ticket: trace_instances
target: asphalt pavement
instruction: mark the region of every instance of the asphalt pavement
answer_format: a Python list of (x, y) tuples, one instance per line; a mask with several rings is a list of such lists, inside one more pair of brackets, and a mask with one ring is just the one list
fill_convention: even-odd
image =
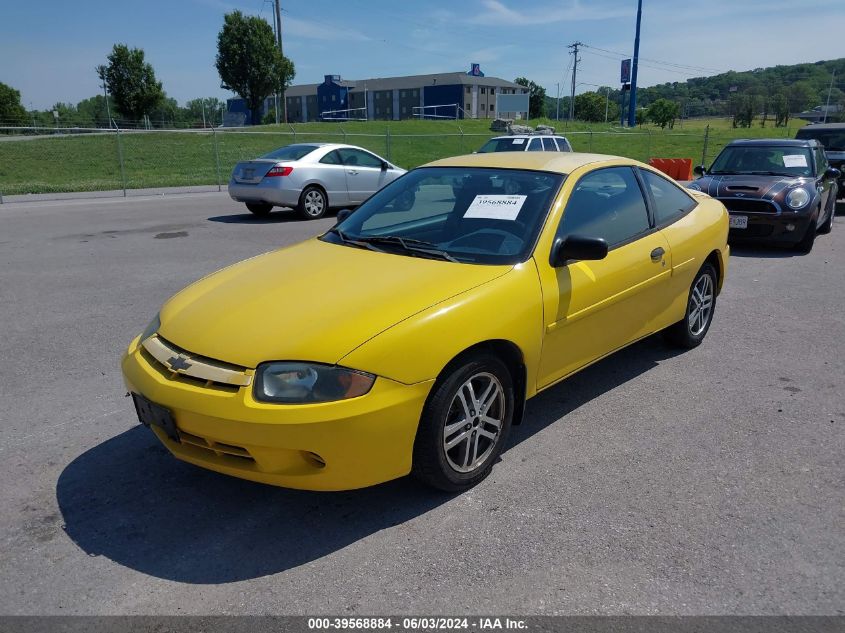
[[(236, 261), (317, 235), (333, 221), (302, 222), (283, 212), (258, 220), (224, 194), (213, 192), (166, 196), (15, 202), (0, 208), (0, 614), (789, 614), (843, 614), (845, 610), (845, 504), (843, 467), (845, 408), (845, 218), (837, 217), (832, 235), (820, 236), (811, 255), (768, 249), (735, 249), (710, 334), (700, 348), (680, 354), (652, 336), (534, 398), (489, 479), (460, 496), (441, 494), (404, 479), (365, 490), (332, 494), (292, 491), (236, 480), (178, 462), (137, 421), (117, 367), (121, 351), (171, 294), (203, 275)], [(273, 327), (272, 315), (243, 327)]]

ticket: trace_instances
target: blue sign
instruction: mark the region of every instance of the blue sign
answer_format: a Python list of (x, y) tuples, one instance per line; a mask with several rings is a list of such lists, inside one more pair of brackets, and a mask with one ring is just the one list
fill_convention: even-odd
[(626, 59), (621, 61), (621, 83), (624, 84), (630, 83), (631, 79), (631, 59)]
[(471, 63), (471, 70), (467, 74), (471, 76), (484, 77), (484, 73), (480, 69), (480, 64), (476, 63)]

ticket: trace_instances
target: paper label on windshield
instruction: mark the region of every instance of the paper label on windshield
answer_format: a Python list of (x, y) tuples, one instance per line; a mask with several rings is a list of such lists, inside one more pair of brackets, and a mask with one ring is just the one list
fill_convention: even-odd
[(512, 140), (512, 144), (516, 144), (519, 145), (524, 143), (525, 139), (519, 138), (517, 138)]
[(475, 218), (505, 220), (511, 221), (516, 219), (527, 197), (524, 195), (477, 195), (469, 206), (463, 217), (466, 218)]
[(785, 167), (807, 167), (808, 165), (807, 160), (805, 155), (801, 154), (802, 155), (783, 155), (783, 162)]

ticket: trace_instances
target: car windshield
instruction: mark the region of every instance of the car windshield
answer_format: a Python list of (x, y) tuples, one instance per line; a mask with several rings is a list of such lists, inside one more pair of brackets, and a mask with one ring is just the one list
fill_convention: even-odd
[(302, 144), (294, 144), (277, 149), (262, 156), (262, 158), (277, 160), (289, 160), (293, 161), (298, 160), (307, 155), (318, 148), (318, 145)]
[(345, 220), (325, 234), (321, 239), (346, 246), (387, 252), (405, 256), (424, 257), (479, 264), (515, 264), (529, 257), (550, 207), (564, 179), (564, 175), (537, 171), (462, 167), (429, 167), (414, 170), (388, 185), (370, 198)]
[(495, 138), (490, 140), (481, 147), (477, 153), (505, 152), (506, 151), (525, 151), (526, 143), (528, 139), (524, 138), (518, 138), (508, 137), (506, 138)]
[(808, 126), (800, 129), (797, 134), (797, 138), (802, 139), (815, 139), (822, 143), (827, 151), (845, 151), (845, 129), (816, 129), (812, 126)]
[(709, 173), (714, 174), (751, 174), (797, 176), (812, 176), (812, 160), (810, 148), (783, 146), (727, 146), (718, 156), (710, 168)]

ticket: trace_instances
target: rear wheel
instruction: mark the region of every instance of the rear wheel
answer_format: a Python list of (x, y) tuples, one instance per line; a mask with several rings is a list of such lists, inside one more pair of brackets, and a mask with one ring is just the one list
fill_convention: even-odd
[(465, 490), (477, 484), (489, 474), (495, 461), (503, 449), (512, 422), (514, 406), (514, 391), (512, 378), (506, 366), (498, 357), (488, 354), (477, 354), (467, 358), (437, 381), (424, 408), (414, 445), (412, 473), (416, 478), (429, 485), (445, 491), (454, 492)]
[(272, 211), (273, 205), (266, 203), (246, 203), (246, 206), (249, 211), (258, 216), (267, 216)]
[(319, 187), (313, 186), (309, 186), (304, 189), (300, 197), (297, 211), (302, 218), (310, 220), (321, 218), (328, 211), (328, 202), (326, 194)]
[(689, 349), (696, 347), (702, 342), (708, 331), (715, 311), (716, 301), (717, 275), (713, 265), (708, 262), (704, 264), (695, 277), (690, 289), (686, 313), (682, 320), (664, 330), (664, 336), (670, 344)]

